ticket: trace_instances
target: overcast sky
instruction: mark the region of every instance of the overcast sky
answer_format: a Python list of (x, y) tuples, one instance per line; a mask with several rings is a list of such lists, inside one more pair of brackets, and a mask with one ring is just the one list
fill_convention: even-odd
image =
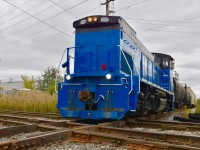
[[(36, 78), (46, 68), (52, 65), (57, 67), (61, 58), (64, 49), (74, 45), (74, 30), (72, 26), (73, 21), (91, 15), (105, 15), (105, 6), (99, 6), (106, 0), (14, 0), (1, 0), (0, 3), (0, 81), (8, 81), (12, 78), (15, 81), (21, 80), (20, 75), (34, 75)], [(115, 15), (122, 16), (134, 29), (137, 33), (137, 36), (150, 52), (156, 52), (169, 54), (176, 60), (176, 70), (180, 75), (180, 83), (186, 83), (194, 90), (198, 97), (200, 97), (200, 54), (200, 4), (200, 0), (115, 0), (115, 3), (110, 3), (110, 8), (116, 11)], [(11, 5), (11, 4), (20, 8), (20, 10)], [(5, 1), (9, 2), (10, 4), (6, 3)]]

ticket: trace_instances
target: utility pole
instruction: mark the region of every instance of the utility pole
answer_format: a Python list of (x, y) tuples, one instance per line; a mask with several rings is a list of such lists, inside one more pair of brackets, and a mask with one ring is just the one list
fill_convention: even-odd
[(114, 0), (106, 0), (106, 2), (101, 4), (102, 5), (106, 5), (106, 16), (110, 16), (108, 15), (115, 12), (114, 11), (110, 11), (109, 8), (109, 3), (112, 1), (116, 1)]
[(109, 0), (106, 0), (106, 16), (109, 16)]

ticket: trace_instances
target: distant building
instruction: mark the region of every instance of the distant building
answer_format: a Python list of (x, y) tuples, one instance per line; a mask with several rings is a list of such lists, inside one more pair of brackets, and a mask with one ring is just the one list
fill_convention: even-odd
[(23, 89), (23, 81), (18, 81), (14, 82), (4, 82), (0, 83), (0, 87), (3, 89), (0, 89), (0, 95), (11, 94), (15, 94), (16, 92), (17, 91), (21, 89)]

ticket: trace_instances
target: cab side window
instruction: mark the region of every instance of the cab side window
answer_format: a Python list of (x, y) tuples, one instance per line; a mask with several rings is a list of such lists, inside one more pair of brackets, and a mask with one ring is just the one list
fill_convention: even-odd
[(163, 58), (163, 65), (162, 63), (163, 68), (168, 68), (169, 66), (169, 62), (167, 58)]

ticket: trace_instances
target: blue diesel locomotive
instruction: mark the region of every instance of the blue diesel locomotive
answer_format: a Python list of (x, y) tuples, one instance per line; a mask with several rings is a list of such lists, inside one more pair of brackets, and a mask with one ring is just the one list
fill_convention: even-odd
[[(75, 46), (67, 49), (67, 60), (61, 67), (66, 68), (66, 72), (64, 76), (64, 81), (58, 84), (58, 102), (57, 107), (63, 117), (69, 117), (87, 119), (120, 119), (126, 115), (146, 115), (150, 113), (156, 113), (164, 111), (169, 111), (174, 109), (174, 88), (173, 79), (174, 59), (169, 55), (158, 53), (150, 53), (138, 39), (135, 32), (129, 24), (122, 18), (118, 16), (89, 16), (74, 22), (72, 26), (76, 29), (75, 34)], [(70, 53), (75, 56), (70, 56)]]

